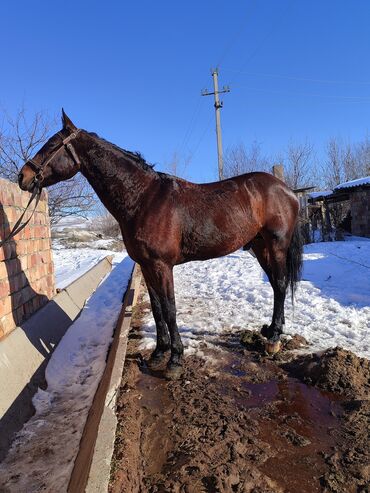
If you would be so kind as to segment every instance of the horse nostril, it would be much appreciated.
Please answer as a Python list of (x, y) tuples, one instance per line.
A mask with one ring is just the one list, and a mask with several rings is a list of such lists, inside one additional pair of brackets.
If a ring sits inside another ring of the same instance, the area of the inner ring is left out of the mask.
[(21, 185), (23, 180), (23, 173), (20, 172), (18, 175), (18, 184)]

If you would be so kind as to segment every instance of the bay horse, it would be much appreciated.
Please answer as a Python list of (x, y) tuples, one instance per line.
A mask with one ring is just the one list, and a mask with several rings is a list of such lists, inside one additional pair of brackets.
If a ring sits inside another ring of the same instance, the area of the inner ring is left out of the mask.
[(139, 154), (124, 150), (93, 133), (78, 129), (62, 110), (62, 130), (53, 135), (32, 158), (23, 165), (18, 178), (21, 189), (31, 191), (36, 187), (46, 187), (70, 178), (80, 171), (88, 181), (104, 205), (119, 223), (126, 248), (130, 257), (140, 265), (148, 290), (157, 333), (156, 347), (147, 363), (150, 368), (157, 368), (164, 360), (167, 351), (172, 350), (166, 369), (166, 378), (178, 378), (182, 372), (183, 347), (176, 322), (173, 267), (181, 263), (224, 256), (244, 246), (253, 249), (259, 263), (267, 275), (274, 292), (274, 305), (271, 325), (262, 327), (262, 335), (267, 338), (266, 347), (271, 352), (277, 351), (284, 324), (284, 305), (287, 289), (290, 284), (293, 297), (296, 284), (300, 277), (302, 261), (302, 250), (297, 221), (299, 209), (298, 201), (293, 191), (281, 181), (268, 173), (254, 172), (213, 183), (197, 184), (154, 170)]

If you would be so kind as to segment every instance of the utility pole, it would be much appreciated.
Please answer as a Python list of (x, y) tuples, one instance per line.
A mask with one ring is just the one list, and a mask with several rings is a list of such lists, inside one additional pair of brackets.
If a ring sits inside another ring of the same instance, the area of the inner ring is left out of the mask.
[(217, 148), (218, 154), (218, 161), (219, 179), (222, 180), (223, 178), (223, 161), (222, 142), (221, 129), (220, 114), (220, 110), (223, 106), (223, 102), (219, 100), (219, 94), (223, 93), (230, 92), (229, 86), (223, 86), (223, 90), (219, 91), (218, 86), (218, 69), (211, 69), (213, 80), (214, 88), (214, 92), (208, 92), (207, 90), (203, 90), (201, 94), (203, 96), (214, 95), (214, 102), (216, 121)]

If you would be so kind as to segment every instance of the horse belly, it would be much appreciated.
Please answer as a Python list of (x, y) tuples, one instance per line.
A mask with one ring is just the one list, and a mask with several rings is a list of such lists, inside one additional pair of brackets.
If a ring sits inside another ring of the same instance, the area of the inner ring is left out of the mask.
[(212, 258), (219, 257), (229, 254), (240, 248), (253, 238), (258, 233), (258, 225), (246, 224), (245, 219), (238, 222), (234, 220), (230, 221), (226, 219), (220, 224), (211, 220), (203, 221), (201, 226), (193, 229), (188, 235), (184, 235), (182, 249), (184, 256), (186, 260), (204, 260)]

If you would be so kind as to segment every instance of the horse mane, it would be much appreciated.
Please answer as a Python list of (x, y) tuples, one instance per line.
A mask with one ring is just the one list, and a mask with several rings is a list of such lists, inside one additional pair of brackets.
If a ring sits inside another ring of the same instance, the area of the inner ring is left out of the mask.
[(92, 136), (99, 139), (112, 148), (121, 152), (126, 156), (137, 164), (145, 171), (155, 171), (153, 167), (156, 165), (147, 163), (147, 162), (140, 152), (132, 152), (122, 148), (115, 144), (103, 138), (97, 134), (93, 132), (87, 132)]

